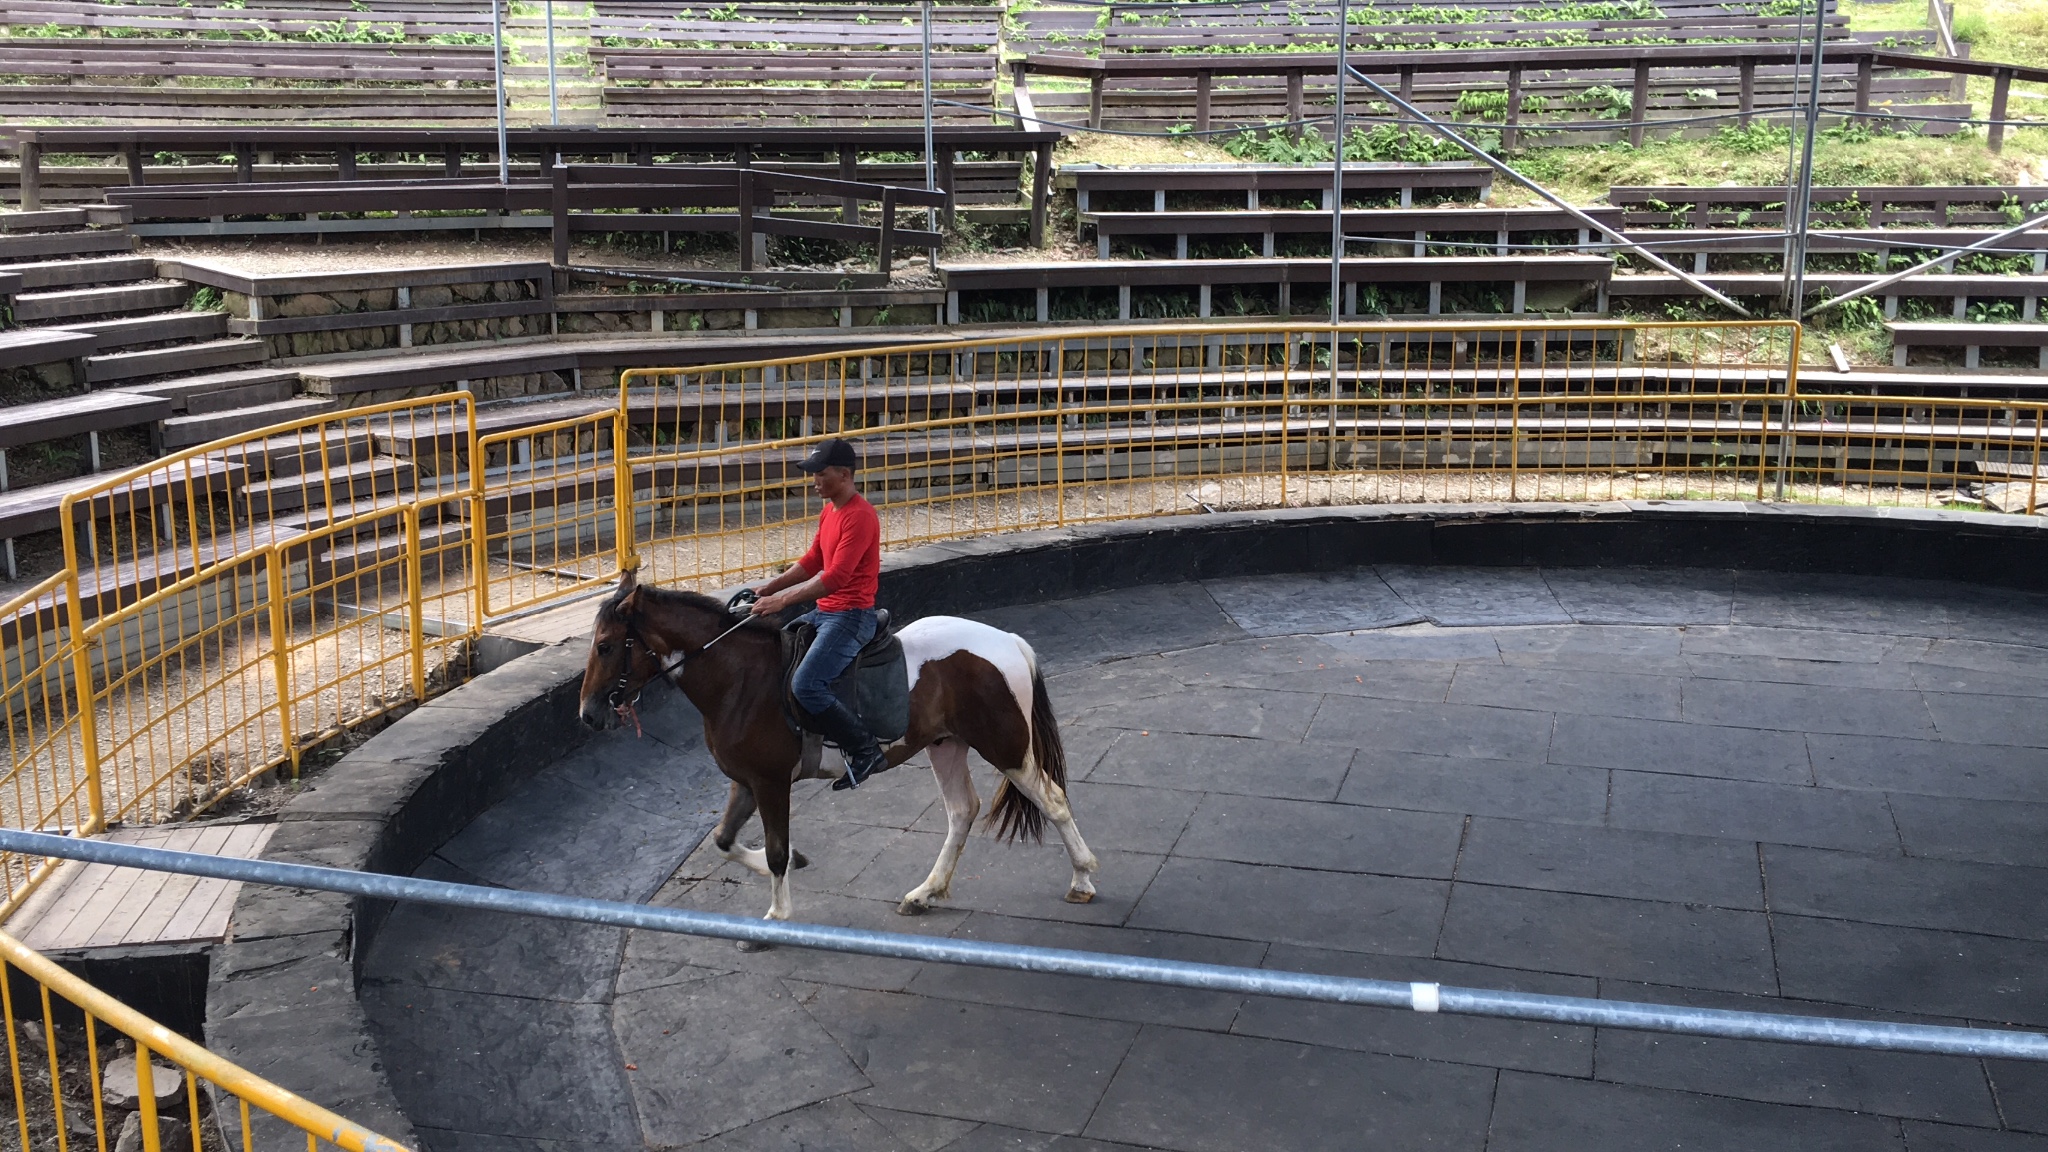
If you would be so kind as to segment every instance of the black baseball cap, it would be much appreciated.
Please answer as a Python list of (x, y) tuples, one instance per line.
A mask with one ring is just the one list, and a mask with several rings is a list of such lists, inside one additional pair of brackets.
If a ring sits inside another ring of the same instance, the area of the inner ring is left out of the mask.
[(823, 442), (797, 465), (803, 472), (816, 474), (826, 468), (836, 466), (856, 470), (859, 465), (859, 457), (852, 445), (844, 439), (835, 438)]

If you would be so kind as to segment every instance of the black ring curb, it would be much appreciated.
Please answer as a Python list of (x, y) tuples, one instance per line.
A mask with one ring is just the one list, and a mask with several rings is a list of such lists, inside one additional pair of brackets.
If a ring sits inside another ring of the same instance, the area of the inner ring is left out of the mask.
[[(1145, 584), (1347, 568), (1370, 564), (1578, 567), (1703, 567), (1934, 579), (2030, 590), (2048, 587), (2048, 519), (1971, 513), (1689, 501), (1580, 504), (1396, 505), (1241, 512), (1133, 520), (934, 544), (885, 555), (880, 600), (902, 619), (1074, 597)], [(408, 875), (445, 841), (587, 735), (575, 716), (585, 649), (570, 641), (540, 649), (424, 704), (345, 757), (286, 806), (263, 858)], [(390, 906), (331, 894), (250, 886), (235, 901), (230, 938), (215, 952), (206, 1003), (206, 1041), (214, 1052), (390, 1138), (413, 1144), (416, 1136), (396, 1101), (356, 996), (359, 962)], [(303, 1148), (303, 1137), (267, 1121), (256, 1125), (260, 1148)]]

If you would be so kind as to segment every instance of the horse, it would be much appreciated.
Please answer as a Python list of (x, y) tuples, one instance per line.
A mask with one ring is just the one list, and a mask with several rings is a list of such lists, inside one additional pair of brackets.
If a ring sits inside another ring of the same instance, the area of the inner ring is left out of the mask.
[[(628, 719), (645, 685), (666, 674), (702, 714), (706, 746), (730, 784), (728, 802), (712, 837), (720, 853), (772, 882), (767, 919), (787, 920), (793, 911), (787, 872), (808, 862), (790, 848), (791, 788), (799, 773), (803, 739), (786, 719), (784, 639), (775, 623), (758, 618), (736, 620), (724, 603), (700, 593), (641, 585), (630, 569), (597, 611), (580, 697), (580, 717), (586, 725), (601, 730)], [(980, 806), (967, 763), (971, 748), (1002, 774), (985, 823), (1004, 839), (1042, 841), (1048, 819), (1062, 838), (1073, 871), (1065, 899), (1074, 904), (1091, 902), (1098, 862), (1076, 827), (1066, 792), (1065, 754), (1035, 653), (1023, 638), (971, 620), (934, 615), (899, 629), (909, 681), (909, 725), (903, 738), (885, 749), (889, 769), (926, 750), (947, 814), (947, 835), (929, 875), (897, 904), (899, 915), (921, 915), (950, 894), (955, 869)], [(765, 831), (763, 848), (742, 848), (737, 836), (757, 809)], [(839, 774), (822, 768), (809, 778), (834, 778)]]

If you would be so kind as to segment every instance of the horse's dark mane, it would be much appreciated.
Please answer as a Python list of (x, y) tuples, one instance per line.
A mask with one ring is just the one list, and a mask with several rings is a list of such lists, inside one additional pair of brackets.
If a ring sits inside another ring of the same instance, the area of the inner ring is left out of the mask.
[[(685, 589), (666, 589), (648, 585), (639, 585), (638, 592), (644, 606), (688, 607), (724, 616), (730, 615), (724, 602), (710, 595)], [(779, 631), (779, 626), (771, 620), (753, 618), (748, 621), (749, 627), (742, 631)], [(614, 612), (621, 598), (616, 595), (605, 602), (606, 613)]]

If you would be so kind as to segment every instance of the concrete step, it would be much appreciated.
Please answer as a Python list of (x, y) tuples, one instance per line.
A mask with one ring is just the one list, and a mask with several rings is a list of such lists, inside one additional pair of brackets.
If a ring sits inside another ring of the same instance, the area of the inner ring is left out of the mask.
[(154, 259), (146, 257), (110, 257), (95, 259), (62, 260), (8, 265), (5, 271), (22, 276), (23, 291), (50, 290), (155, 279), (157, 274)]
[[(364, 528), (331, 537), (333, 546), (317, 552), (313, 558), (316, 580), (322, 572), (333, 575), (346, 575), (402, 559), (407, 555), (409, 542), (402, 529), (374, 533)], [(419, 531), (419, 551), (424, 576), (430, 579), (460, 569), (468, 558), (469, 525), (460, 519), (436, 523), (423, 523)]]
[(124, 386), (124, 390), (165, 397), (173, 401), (175, 409), (193, 415), (212, 413), (285, 401), (297, 395), (299, 378), (296, 370), (264, 368), (188, 376)]
[(409, 461), (374, 457), (327, 469), (317, 480), (299, 475), (268, 478), (245, 485), (241, 491), (247, 498), (251, 516), (265, 519), (346, 500), (359, 500), (378, 495), (412, 490), (415, 469)]
[(222, 312), (199, 312), (180, 310), (126, 317), (97, 319), (74, 322), (66, 326), (72, 330), (90, 332), (98, 337), (98, 351), (104, 353), (119, 349), (183, 342), (216, 340), (227, 337), (227, 315)]
[(299, 398), (232, 410), (168, 418), (162, 424), (162, 445), (167, 450), (202, 444), (225, 437), (242, 435), (274, 425), (321, 414), (335, 407), (332, 400), (320, 398)]
[(171, 281), (153, 281), (22, 293), (15, 298), (16, 322), (26, 325), (54, 322), (70, 322), (89, 317), (110, 317), (126, 314), (159, 312), (180, 307), (191, 293), (188, 285)]
[(98, 355), (87, 358), (87, 380), (92, 384), (225, 367), (262, 361), (268, 357), (267, 345), (260, 339), (235, 338), (149, 350)]

